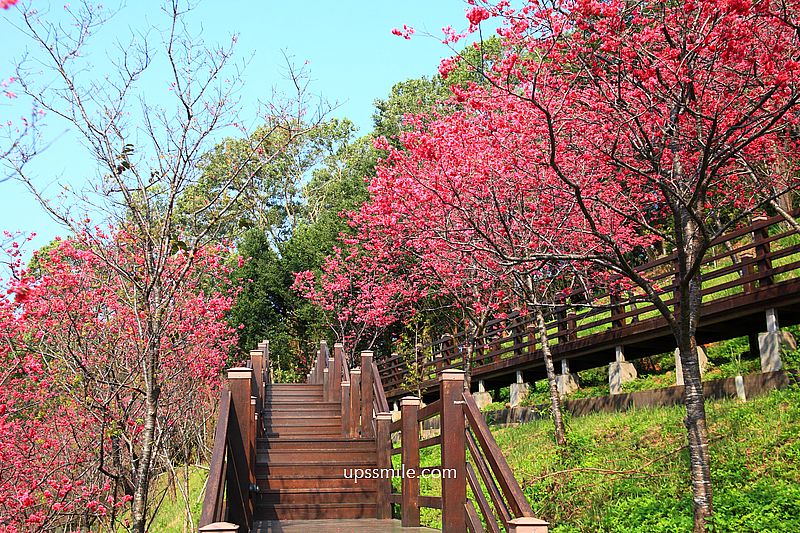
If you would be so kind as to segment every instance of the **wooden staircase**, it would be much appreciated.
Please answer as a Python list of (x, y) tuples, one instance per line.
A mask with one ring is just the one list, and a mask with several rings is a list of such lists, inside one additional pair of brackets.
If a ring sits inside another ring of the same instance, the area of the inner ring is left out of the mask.
[(254, 520), (299, 520), (376, 518), (376, 480), (360, 480), (357, 484), (344, 476), (355, 468), (377, 468), (375, 439), (343, 437), (341, 402), (325, 402), (322, 384), (275, 384), (266, 386), (264, 407), (262, 411), (263, 437), (257, 440), (256, 473), (257, 491), (255, 495)]
[[(199, 528), (199, 533), (348, 532), (370, 533), (399, 531), (420, 532), (420, 509), (425, 507), (440, 509), (445, 532), (499, 533), (501, 527), (511, 533), (548, 533), (547, 523), (536, 518), (469, 392), (463, 390), (464, 372), (456, 369), (441, 369), (441, 398), (422, 408), (418, 398), (403, 398), (401, 419), (393, 421), (372, 352), (362, 351), (358, 368), (348, 369), (342, 345), (335, 345), (332, 358), (323, 340), (306, 384), (273, 384), (267, 341), (252, 352), (246, 366), (229, 369), (220, 396), (220, 406)], [(419, 479), (408, 471), (424, 475), (424, 470), (452, 473), (441, 477), (441, 495), (421, 495)], [(440, 446), (440, 466), (420, 468), (420, 448)], [(440, 434), (420, 440), (419, 423), (432, 417), (440, 418)], [(392, 491), (392, 455), (400, 455), (403, 472), (400, 492)], [(392, 519), (393, 506), (399, 506), (400, 520)], [(393, 447), (392, 433), (398, 435), (401, 447)], [(378, 478), (358, 476), (379, 470)], [(476, 501), (467, 498), (469, 485)], [(485, 486), (492, 503), (483, 495)]]

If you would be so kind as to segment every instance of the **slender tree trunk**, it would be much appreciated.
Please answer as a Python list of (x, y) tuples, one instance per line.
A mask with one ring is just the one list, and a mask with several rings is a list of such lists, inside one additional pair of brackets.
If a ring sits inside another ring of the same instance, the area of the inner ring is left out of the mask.
[(689, 265), (698, 263), (701, 248), (700, 233), (693, 219), (685, 211), (681, 217), (684, 257), (679, 260), (679, 283), (678, 287), (679, 301), (675, 309), (676, 326), (677, 330), (673, 332), (677, 342), (684, 381), (684, 401), (686, 409), (686, 417), (684, 422), (687, 432), (690, 461), (690, 468), (693, 497), (694, 532), (699, 533), (707, 531), (708, 520), (713, 513), (712, 496), (711, 471), (703, 387), (695, 334), (699, 318), (699, 313), (702, 300), (702, 279), (700, 271), (687, 280)]
[(132, 531), (139, 533), (145, 533), (147, 520), (147, 501), (149, 490), (149, 485), (155, 440), (156, 422), (158, 409), (159, 389), (157, 380), (156, 361), (158, 348), (154, 346), (148, 346), (145, 382), (146, 386), (145, 411), (144, 426), (141, 438), (142, 446), (136, 476), (136, 484), (132, 504)]
[(555, 435), (556, 443), (563, 448), (566, 444), (566, 436), (561, 407), (561, 403), (558, 391), (555, 371), (549, 346), (546, 324), (541, 309), (535, 305), (535, 316), (539, 339), (541, 344), (549, 388), (553, 420), (555, 428)]
[(687, 432), (690, 460), (691, 477), (693, 493), (694, 532), (706, 532), (707, 522), (712, 513), (712, 490), (710, 468), (710, 461), (704, 397), (695, 337), (692, 336), (680, 342), (679, 348), (685, 387), (684, 392), (684, 398), (687, 415), (684, 422)]

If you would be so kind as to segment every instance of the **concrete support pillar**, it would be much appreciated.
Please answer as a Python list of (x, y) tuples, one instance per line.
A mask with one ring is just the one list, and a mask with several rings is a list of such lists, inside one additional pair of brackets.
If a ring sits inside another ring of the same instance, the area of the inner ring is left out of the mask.
[(638, 376), (637, 372), (632, 363), (626, 361), (624, 355), (624, 346), (617, 346), (615, 349), (615, 362), (609, 364), (609, 388), (612, 395), (622, 393), (622, 384), (635, 380)]
[(519, 406), (523, 399), (527, 396), (530, 386), (529, 384), (523, 382), (523, 376), (521, 371), (516, 371), (516, 383), (510, 384), (510, 404), (511, 408)]
[(472, 395), (477, 405), (480, 409), (484, 409), (487, 406), (493, 402), (491, 394), (486, 391), (484, 381), (482, 380), (478, 380), (478, 391)]
[(789, 332), (780, 330), (778, 318), (777, 310), (773, 308), (766, 311), (767, 332), (758, 334), (758, 344), (761, 362), (761, 368), (762, 372), (771, 372), (781, 370), (782, 368), (781, 352), (784, 350), (788, 351), (797, 349), (797, 344), (793, 335)]
[(578, 375), (570, 373), (568, 361), (565, 359), (561, 361), (561, 374), (556, 376), (557, 386), (559, 394), (562, 398), (579, 389)]
[(740, 374), (735, 377), (735, 384), (737, 396), (740, 401), (746, 401), (746, 393), (743, 378)]
[[(676, 384), (680, 386), (684, 385), (684, 380), (682, 370), (682, 365), (681, 365), (679, 349), (676, 348), (674, 354), (675, 358), (676, 378)], [(701, 375), (704, 374), (708, 361), (706, 354), (702, 346), (698, 346), (697, 349)]]

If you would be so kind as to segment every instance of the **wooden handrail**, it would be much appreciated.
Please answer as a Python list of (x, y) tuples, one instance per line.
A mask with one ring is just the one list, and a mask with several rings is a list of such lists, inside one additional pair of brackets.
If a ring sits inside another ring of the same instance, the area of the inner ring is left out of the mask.
[(264, 428), (256, 421), (264, 400), (264, 384), (272, 381), (268, 340), (258, 344), (258, 349), (250, 351), (250, 359), (242, 367), (229, 369), (227, 382), (222, 387), (206, 490), (199, 523), (200, 528), (220, 522), (230, 522), (248, 529), (252, 526), (253, 503), (250, 493), (255, 484), (256, 440)]
[(389, 407), (388, 403), (378, 369), (377, 363), (373, 359), (372, 363), (374, 380), (376, 408), (376, 412), (389, 412)]
[(502, 453), (492, 435), (471, 394), (465, 391), (463, 395), (464, 401), (464, 412), (470, 427), (476, 438), (496, 479), (515, 515), (527, 517), (534, 516), (531, 508)]
[(221, 394), (211, 461), (209, 467), (209, 473), (206, 485), (205, 495), (199, 523), (200, 527), (224, 520), (225, 514), (224, 489), (225, 485), (225, 468), (226, 464), (225, 457), (226, 452), (231, 400), (231, 392), (223, 387)]
[[(406, 397), (401, 400), (401, 418), (390, 424), (386, 435), (400, 431), (401, 447), (389, 449), (391, 454), (401, 454), (404, 467), (419, 470), (420, 448), (440, 444), (441, 466), (428, 468), (441, 468), (442, 480), (442, 497), (420, 496), (419, 491), (419, 480), (403, 478), (401, 493), (391, 495), (391, 502), (400, 504), (403, 527), (414, 527), (419, 524), (420, 508), (438, 506), (442, 509), (442, 520), (445, 531), (484, 531), (478, 512), (479, 510), (488, 531), (494, 533), (504, 529), (533, 533), (544, 533), (549, 529), (546, 522), (535, 519), (530, 506), (470, 393), (463, 390), (464, 371), (446, 370), (438, 376), (441, 393), (440, 399), (420, 409), (418, 398)], [(420, 422), (435, 416), (440, 416), (440, 434), (420, 440), (419, 430)], [(472, 491), (478, 506), (465, 498), (468, 485)], [(489, 495), (495, 511), (484, 494), (481, 480)], [(390, 437), (386, 437), (387, 445), (391, 446)], [(525, 519), (522, 525), (517, 519)], [(471, 460), (467, 462), (467, 451)]]

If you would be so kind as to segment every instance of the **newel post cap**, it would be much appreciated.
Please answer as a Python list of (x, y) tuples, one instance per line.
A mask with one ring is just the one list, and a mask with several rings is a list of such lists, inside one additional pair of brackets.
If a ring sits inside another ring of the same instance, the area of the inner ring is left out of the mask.
[(455, 369), (447, 369), (442, 371), (439, 375), (439, 381), (463, 381), (465, 373), (461, 370)]
[(412, 396), (406, 396), (408, 397), (403, 397), (401, 400), (401, 406), (419, 406), (421, 402), (420, 398)]
[(216, 523), (209, 524), (198, 529), (198, 531), (202, 533), (208, 533), (212, 532), (219, 533), (236, 533), (240, 530), (238, 525), (226, 522), (214, 522)]
[(251, 368), (243, 367), (235, 367), (227, 370), (227, 379), (248, 379), (252, 377), (253, 371)]

